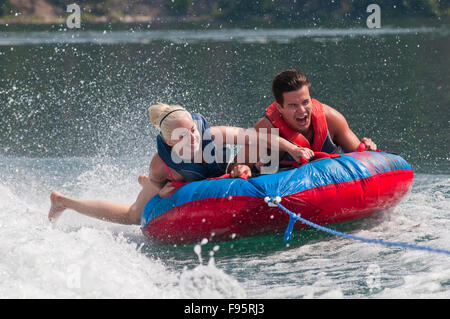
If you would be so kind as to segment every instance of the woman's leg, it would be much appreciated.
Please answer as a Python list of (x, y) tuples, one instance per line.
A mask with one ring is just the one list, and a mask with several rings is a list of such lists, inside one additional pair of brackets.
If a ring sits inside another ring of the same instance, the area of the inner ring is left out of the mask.
[(51, 206), (48, 217), (51, 222), (56, 221), (65, 209), (72, 209), (84, 215), (115, 223), (132, 225), (130, 224), (140, 225), (141, 214), (148, 200), (158, 193), (159, 189), (147, 178), (142, 184), (143, 188), (139, 194), (134, 204), (131, 205), (107, 201), (97, 200), (80, 200), (67, 197), (57, 192), (52, 192), (50, 196)]

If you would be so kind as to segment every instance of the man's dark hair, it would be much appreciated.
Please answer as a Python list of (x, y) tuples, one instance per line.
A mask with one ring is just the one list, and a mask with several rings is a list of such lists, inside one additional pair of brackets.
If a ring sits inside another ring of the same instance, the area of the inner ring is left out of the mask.
[(282, 72), (276, 75), (273, 81), (272, 86), (272, 91), (276, 101), (281, 106), (283, 106), (283, 93), (288, 92), (299, 90), (301, 88), (306, 84), (310, 90), (311, 85), (305, 75), (299, 71), (295, 69), (290, 69)]

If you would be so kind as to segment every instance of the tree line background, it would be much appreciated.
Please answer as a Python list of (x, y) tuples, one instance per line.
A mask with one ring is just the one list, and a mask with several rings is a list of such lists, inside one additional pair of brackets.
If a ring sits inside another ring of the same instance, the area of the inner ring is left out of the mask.
[(125, 16), (146, 16), (160, 20), (213, 21), (289, 21), (295, 19), (337, 19), (344, 20), (367, 16), (366, 8), (369, 4), (374, 3), (380, 6), (383, 18), (412, 17), (442, 17), (446, 18), (450, 16), (450, 0), (133, 0), (129, 1), (115, 0), (0, 0), (0, 17), (20, 20), (29, 17), (34, 17), (37, 23), (42, 16), (61, 17), (67, 14), (65, 10), (68, 4), (75, 3), (79, 5), (85, 18), (105, 17), (109, 21), (120, 20)]

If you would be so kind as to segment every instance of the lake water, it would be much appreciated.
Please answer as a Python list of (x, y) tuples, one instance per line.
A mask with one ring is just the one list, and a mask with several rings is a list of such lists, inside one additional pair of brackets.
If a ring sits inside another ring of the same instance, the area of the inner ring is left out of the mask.
[(324, 28), (296, 29), (235, 28), (175, 29), (129, 28), (125, 30), (83, 30), (21, 31), (2, 26), (0, 35), (0, 298), (319, 298), (450, 298), (450, 261), (448, 256), (372, 245), (334, 237), (312, 230), (295, 233), (288, 246), (279, 234), (202, 245), (200, 262), (193, 245), (163, 246), (144, 240), (139, 227), (109, 224), (67, 211), (55, 228), (48, 224), (49, 194), (54, 189), (73, 197), (133, 202), (140, 189), (136, 176), (148, 172), (149, 161), (155, 152), (156, 130), (148, 123), (147, 107), (157, 101), (181, 104), (191, 111), (200, 112), (214, 125), (252, 127), (272, 100), (271, 82), (275, 74), (287, 68), (298, 68), (307, 75), (312, 84), (312, 96), (340, 111), (347, 119), (352, 130), (360, 137), (370, 136), (382, 150), (399, 154), (411, 164), (415, 173), (414, 185), (410, 194), (393, 210), (376, 214), (363, 220), (339, 226), (343, 230), (359, 236), (405, 242), (450, 249), (450, 129), (450, 28), (446, 25), (418, 25), (407, 27), (328, 29)]

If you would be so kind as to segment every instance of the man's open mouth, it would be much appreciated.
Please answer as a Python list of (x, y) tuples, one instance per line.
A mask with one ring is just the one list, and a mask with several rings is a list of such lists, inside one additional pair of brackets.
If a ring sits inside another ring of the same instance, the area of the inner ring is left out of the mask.
[(308, 121), (308, 116), (306, 115), (302, 116), (297, 116), (296, 119), (297, 123), (301, 126), (303, 126), (307, 125)]

